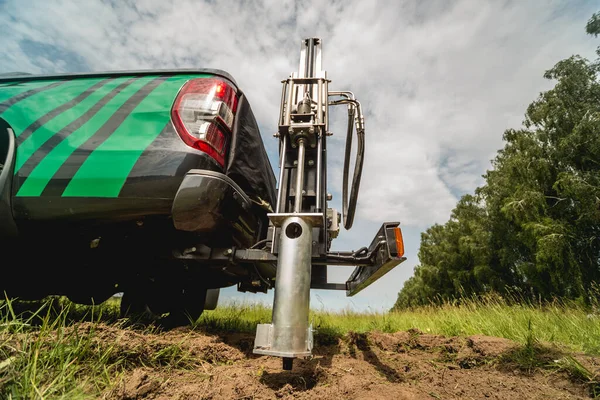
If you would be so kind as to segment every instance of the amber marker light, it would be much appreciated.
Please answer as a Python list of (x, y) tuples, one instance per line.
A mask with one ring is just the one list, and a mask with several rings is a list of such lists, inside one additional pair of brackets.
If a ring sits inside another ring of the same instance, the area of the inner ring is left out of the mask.
[(400, 227), (396, 227), (395, 229), (394, 227), (395, 242), (396, 240), (397, 256), (399, 257), (403, 257), (404, 255), (404, 245), (402, 233)]

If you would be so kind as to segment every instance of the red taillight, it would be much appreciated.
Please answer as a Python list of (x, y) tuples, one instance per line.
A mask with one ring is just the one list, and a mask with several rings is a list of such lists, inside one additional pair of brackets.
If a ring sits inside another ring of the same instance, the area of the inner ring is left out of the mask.
[(230, 135), (231, 135), (238, 100), (234, 87), (227, 82), (217, 78), (200, 78), (188, 81), (179, 92), (172, 109), (171, 116), (176, 129), (179, 135), (186, 144), (208, 154), (223, 167)]

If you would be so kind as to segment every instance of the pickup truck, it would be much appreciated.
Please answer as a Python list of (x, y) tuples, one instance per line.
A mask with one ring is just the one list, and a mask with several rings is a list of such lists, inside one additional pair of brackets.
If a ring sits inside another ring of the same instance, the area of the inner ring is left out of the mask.
[(0, 248), (4, 254), (0, 290), (6, 297), (30, 300), (61, 294), (78, 303), (98, 304), (117, 293), (123, 292), (121, 314), (144, 312), (166, 316), (172, 324), (180, 324), (198, 318), (204, 309), (215, 305), (218, 289), (234, 285), (251, 290), (275, 276), (275, 269), (271, 264), (232, 265), (199, 263), (184, 256), (189, 253), (214, 248), (258, 248), (265, 243), (268, 227), (267, 213), (271, 212), (276, 198), (276, 180), (247, 97), (227, 72), (213, 69), (181, 69), (52, 75), (0, 75)]

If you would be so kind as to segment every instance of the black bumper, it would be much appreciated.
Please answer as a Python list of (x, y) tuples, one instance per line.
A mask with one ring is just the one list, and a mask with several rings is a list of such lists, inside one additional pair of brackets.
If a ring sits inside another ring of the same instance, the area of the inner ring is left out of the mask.
[(251, 200), (235, 182), (224, 174), (212, 171), (195, 169), (188, 172), (185, 176), (174, 199), (171, 212), (176, 230), (203, 233), (230, 231), (239, 244), (249, 246), (257, 240), (266, 226), (266, 212), (253, 204)]

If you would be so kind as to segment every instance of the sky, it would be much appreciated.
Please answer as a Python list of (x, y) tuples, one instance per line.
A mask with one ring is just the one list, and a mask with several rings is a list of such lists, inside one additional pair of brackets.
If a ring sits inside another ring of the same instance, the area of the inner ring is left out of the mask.
[[(322, 40), (323, 66), (332, 82), (329, 90), (352, 90), (360, 101), (365, 115), (366, 155), (354, 227), (341, 233), (332, 246), (336, 250), (355, 250), (370, 243), (383, 221), (399, 221), (403, 230), (407, 260), (355, 297), (347, 298), (344, 292), (312, 290), (311, 307), (324, 310), (386, 311), (394, 304), (397, 294), (418, 264), (419, 234), (433, 224), (446, 222), (457, 200), (483, 183), (482, 177), (502, 143), (502, 133), (508, 128), (520, 128), (527, 105), (553, 84), (543, 78), (543, 72), (574, 53), (593, 60), (598, 41), (585, 34), (585, 23), (600, 6), (596, 1), (574, 0), (487, 1), (473, 0), (330, 1), (230, 0), (161, 0), (135, 1), (0, 0), (0, 72), (50, 73), (165, 68), (217, 68), (231, 73), (250, 101), (277, 177), (277, 140), (271, 136), (277, 129), (282, 81), (298, 68), (301, 39), (315, 36)], [(341, 182), (345, 136), (345, 108), (331, 109), (333, 136), (328, 139), (329, 166), (328, 183), (334, 198), (329, 206), (341, 210)], [(222, 291), (221, 300), (272, 302), (272, 290), (268, 295), (240, 294), (231, 288)], [(329, 267), (330, 281), (344, 282), (352, 271), (349, 267)]]

